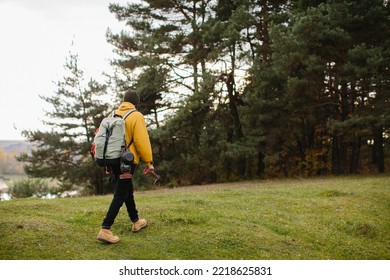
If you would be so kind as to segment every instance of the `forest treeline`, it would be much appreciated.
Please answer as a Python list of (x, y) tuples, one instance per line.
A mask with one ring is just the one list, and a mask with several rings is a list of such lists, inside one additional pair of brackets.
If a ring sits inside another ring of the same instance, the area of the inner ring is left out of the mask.
[[(67, 188), (82, 184), (97, 193), (103, 193), (106, 187), (103, 172), (96, 167), (89, 152), (94, 132), (101, 119), (117, 105), (124, 90), (134, 87), (141, 95), (141, 111), (147, 117), (156, 167), (167, 183), (177, 185), (198, 184), (257, 178), (330, 175), (376, 172), (383, 173), (389, 164), (390, 144), (390, 11), (387, 1), (379, 0), (352, 1), (262, 0), (140, 0), (126, 5), (110, 4), (109, 9), (126, 27), (119, 33), (107, 31), (107, 41), (115, 48), (116, 58), (111, 61), (115, 72), (105, 84), (92, 79), (86, 81), (78, 64), (77, 55), (70, 55), (66, 63), (69, 75), (58, 83), (58, 89), (51, 97), (41, 97), (53, 105), (53, 110), (47, 113), (46, 124), (52, 128), (50, 132), (24, 131), (27, 140), (40, 142), (39, 148), (29, 155), (25, 154), (18, 159), (26, 163), (25, 170), (30, 176), (59, 178)], [(109, 94), (116, 96), (108, 104), (103, 97)]]

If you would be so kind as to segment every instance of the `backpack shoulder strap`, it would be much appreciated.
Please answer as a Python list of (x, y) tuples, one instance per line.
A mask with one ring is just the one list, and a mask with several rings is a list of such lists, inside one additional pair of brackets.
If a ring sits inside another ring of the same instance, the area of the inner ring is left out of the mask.
[[(130, 114), (138, 110), (136, 109), (130, 109), (129, 111), (125, 113), (125, 114), (122, 118), (125, 120)], [(129, 148), (133, 142), (133, 137), (127, 146), (127, 149), (129, 149)]]
[(126, 112), (123, 116), (115, 113), (115, 109), (111, 114), (111, 117), (120, 117), (124, 119), (124, 120), (132, 113), (138, 110), (136, 109), (130, 109), (130, 110)]
[(125, 113), (125, 114), (122, 118), (125, 120), (130, 114), (138, 110), (136, 109), (130, 109), (129, 111)]
[(121, 117), (122, 119), (122, 116), (118, 114), (115, 113), (116, 110), (114, 110), (113, 112), (112, 110), (111, 117), (115, 118), (116, 117)]

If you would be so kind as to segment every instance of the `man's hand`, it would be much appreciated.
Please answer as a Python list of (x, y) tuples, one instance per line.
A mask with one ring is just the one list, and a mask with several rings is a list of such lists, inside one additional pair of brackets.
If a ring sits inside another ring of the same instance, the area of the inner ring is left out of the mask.
[(154, 168), (153, 164), (151, 164), (146, 167), (145, 168), (143, 172), (145, 174), (153, 173), (154, 172)]
[(154, 184), (157, 185), (158, 185), (159, 181), (161, 177), (161, 176), (156, 174), (154, 171), (154, 166), (151, 164), (144, 168), (143, 172), (145, 175), (150, 174), (152, 174), (155, 178)]

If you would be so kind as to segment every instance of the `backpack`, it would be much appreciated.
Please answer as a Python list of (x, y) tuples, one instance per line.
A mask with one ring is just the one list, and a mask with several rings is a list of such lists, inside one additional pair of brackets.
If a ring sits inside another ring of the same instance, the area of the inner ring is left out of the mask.
[(137, 109), (130, 109), (123, 117), (114, 113), (116, 112), (114, 110), (110, 116), (104, 118), (101, 122), (97, 131), (96, 132), (93, 143), (93, 153), (97, 164), (102, 167), (106, 167), (106, 160), (116, 159), (120, 158), (123, 151), (129, 148), (129, 147), (133, 141), (132, 140), (126, 148), (125, 135), (125, 119), (132, 113)]

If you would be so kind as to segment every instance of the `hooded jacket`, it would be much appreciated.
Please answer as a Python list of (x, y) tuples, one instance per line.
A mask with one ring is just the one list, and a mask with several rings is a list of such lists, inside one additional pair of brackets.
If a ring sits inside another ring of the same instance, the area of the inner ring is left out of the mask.
[[(148, 166), (153, 164), (152, 150), (150, 141), (145, 121), (143, 114), (138, 111), (135, 111), (128, 116), (125, 121), (126, 125), (126, 131), (125, 135), (126, 141), (126, 145), (133, 141), (129, 149), (134, 155), (134, 163), (138, 164), (140, 160)], [(135, 107), (132, 103), (128, 102), (123, 102), (114, 113), (122, 116), (131, 109), (135, 109)]]

